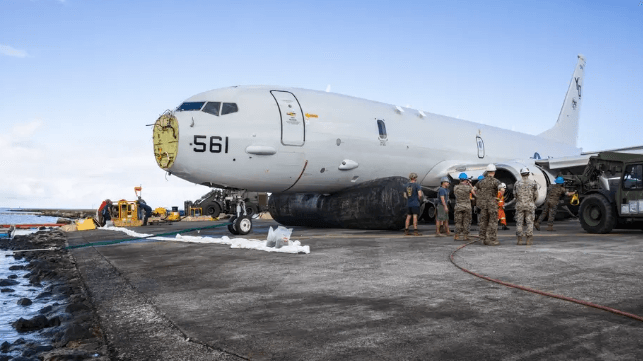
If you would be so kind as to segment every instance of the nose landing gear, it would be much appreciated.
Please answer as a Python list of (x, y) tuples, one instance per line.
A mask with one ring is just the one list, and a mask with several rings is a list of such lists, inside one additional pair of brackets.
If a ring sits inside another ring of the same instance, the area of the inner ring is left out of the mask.
[(245, 235), (251, 232), (252, 228), (252, 221), (251, 216), (247, 214), (245, 202), (242, 196), (238, 194), (231, 194), (231, 200), (236, 203), (236, 214), (230, 218), (230, 223), (228, 226), (228, 230), (234, 235)]

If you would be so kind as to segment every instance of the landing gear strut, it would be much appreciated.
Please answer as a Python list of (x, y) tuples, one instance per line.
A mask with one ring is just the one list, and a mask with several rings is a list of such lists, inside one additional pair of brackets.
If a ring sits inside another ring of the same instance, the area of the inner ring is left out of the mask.
[(251, 232), (252, 228), (252, 221), (251, 216), (247, 214), (245, 202), (242, 196), (242, 192), (240, 191), (238, 192), (233, 192), (227, 199), (236, 204), (236, 214), (230, 218), (230, 223), (228, 226), (228, 230), (234, 235), (245, 235)]

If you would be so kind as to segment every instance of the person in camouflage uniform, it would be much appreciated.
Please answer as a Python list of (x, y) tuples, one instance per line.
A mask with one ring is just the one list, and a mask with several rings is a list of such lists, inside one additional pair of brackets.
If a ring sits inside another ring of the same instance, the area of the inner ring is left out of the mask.
[[(521, 169), (522, 179), (517, 181), (514, 186), (514, 196), (516, 200), (516, 215), (515, 213), (517, 244), (522, 245), (522, 239), (526, 234), (526, 244), (530, 246), (533, 242), (533, 231), (535, 215), (535, 202), (538, 196), (538, 186), (536, 182), (528, 178), (530, 173), (529, 168), (525, 167)], [(523, 224), (526, 224), (525, 230), (523, 233)]]
[(534, 225), (537, 230), (540, 230), (540, 224), (548, 215), (548, 226), (547, 231), (554, 231), (553, 226), (554, 221), (557, 210), (558, 204), (561, 198), (566, 195), (570, 196), (574, 194), (574, 192), (567, 192), (563, 185), (565, 180), (560, 176), (556, 178), (555, 183), (549, 187), (545, 204), (544, 209), (542, 213)]
[(467, 241), (469, 240), (469, 232), (472, 218), (471, 205), (471, 192), (475, 197), (475, 192), (472, 187), (466, 174), (462, 172), (459, 176), (460, 183), (454, 187), (454, 191), (456, 202), (454, 213), (455, 223), (455, 234), (454, 239), (455, 241), (459, 240), (459, 236), (463, 236), (462, 240)]
[(497, 239), (497, 228), (498, 216), (497, 193), (498, 187), (501, 183), (498, 179), (494, 178), (496, 169), (495, 165), (489, 164), (486, 170), (486, 175), (484, 179), (478, 182), (476, 186), (477, 190), (477, 196), (476, 205), (480, 208), (479, 237), (481, 242), (485, 245), (490, 245), (495, 246), (500, 244)]

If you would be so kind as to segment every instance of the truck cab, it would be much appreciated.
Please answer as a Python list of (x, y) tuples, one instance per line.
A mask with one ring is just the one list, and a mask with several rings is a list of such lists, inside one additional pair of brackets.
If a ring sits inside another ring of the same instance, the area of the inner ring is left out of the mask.
[(623, 229), (632, 228), (643, 229), (643, 155), (612, 152), (602, 152), (595, 156), (590, 157), (588, 164), (585, 168), (582, 175), (564, 175), (567, 187), (579, 193), (581, 201), (578, 215), (582, 226), (588, 233), (609, 233), (615, 228)]

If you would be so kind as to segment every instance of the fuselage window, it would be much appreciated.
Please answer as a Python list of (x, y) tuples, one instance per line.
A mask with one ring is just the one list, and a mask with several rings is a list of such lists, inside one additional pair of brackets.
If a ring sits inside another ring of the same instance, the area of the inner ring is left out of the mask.
[(221, 111), (221, 115), (223, 115), (237, 112), (238, 110), (237, 104), (235, 103), (223, 103)]
[(380, 140), (384, 140), (387, 139), (386, 125), (385, 124), (383, 120), (377, 120), (379, 134), (379, 138)]
[(213, 115), (218, 116), (220, 112), (221, 102), (209, 102), (203, 107), (202, 111)]
[(630, 190), (639, 189), (643, 189), (643, 165), (628, 165), (625, 170), (625, 174), (623, 178), (623, 188)]
[(180, 105), (177, 109), (177, 111), (197, 111), (201, 110), (201, 109), (205, 103), (206, 102), (184, 102), (184, 103)]

